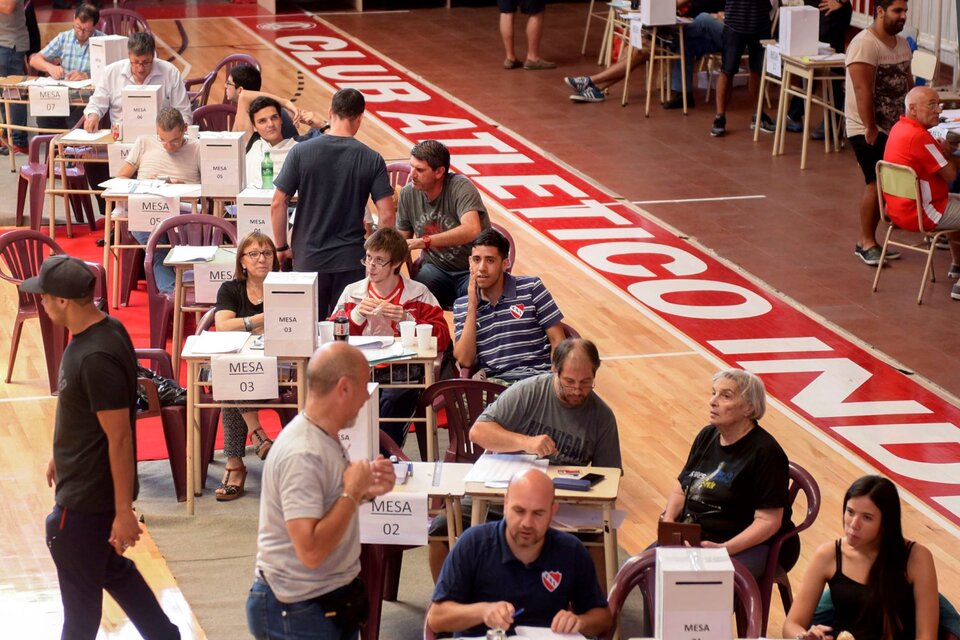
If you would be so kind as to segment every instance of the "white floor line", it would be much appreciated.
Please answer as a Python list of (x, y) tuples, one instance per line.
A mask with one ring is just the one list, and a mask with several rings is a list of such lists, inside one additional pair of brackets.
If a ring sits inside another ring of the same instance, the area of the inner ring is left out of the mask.
[(674, 199), (660, 200), (632, 201), (634, 205), (653, 204), (668, 204), (694, 202), (709, 202), (733, 200), (762, 199), (768, 197), (764, 195), (745, 195), (743, 196), (709, 197), (705, 198)]
[(696, 351), (683, 351), (679, 352), (669, 352), (661, 353), (639, 354), (609, 355), (602, 355), (601, 359), (605, 361), (640, 359), (648, 359), (666, 357), (691, 356), (690, 355), (698, 356), (701, 354)]
[(47, 395), (45, 396), (32, 396), (18, 397), (0, 398), (0, 404), (5, 403), (17, 402), (22, 401), (30, 401), (34, 402), (44, 400), (57, 400), (57, 396)]

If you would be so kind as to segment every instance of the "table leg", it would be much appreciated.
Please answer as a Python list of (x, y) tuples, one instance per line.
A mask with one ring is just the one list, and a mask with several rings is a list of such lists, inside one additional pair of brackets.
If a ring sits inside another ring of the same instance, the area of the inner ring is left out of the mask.
[(780, 99), (778, 103), (778, 113), (777, 120), (783, 122), (784, 127), (780, 132), (775, 149), (775, 155), (782, 155), (785, 150), (785, 141), (786, 137), (785, 132), (786, 116), (788, 109), (788, 104), (790, 97), (789, 93), (792, 82), (792, 74), (789, 66), (783, 65), (782, 69), (781, 88)]
[(613, 513), (614, 505), (607, 503), (603, 507), (603, 531), (606, 580), (608, 593), (613, 584), (614, 578), (618, 569), (618, 560), (617, 537), (616, 530), (613, 523)]
[[(427, 462), (435, 462), (438, 458), (439, 444), (436, 423), (436, 415), (432, 406), (425, 409), (425, 423), (424, 428), (426, 432), (427, 446)], [(432, 364), (428, 363), (424, 365), (424, 389), (428, 388), (435, 382), (434, 375), (434, 369)]]
[(305, 405), (306, 387), (306, 360), (300, 359), (296, 361), (297, 373), (297, 397), (298, 411), (303, 411)]
[[(55, 188), (55, 165), (54, 160), (62, 151), (59, 144), (50, 146), (48, 153), (53, 153), (53, 158), (48, 159), (48, 166), (47, 191), (51, 190)], [(53, 193), (49, 194), (48, 213), (49, 218), (48, 223), (50, 239), (55, 239), (55, 219), (56, 197)]]
[[(763, 104), (767, 82), (767, 73), (766, 69), (768, 52), (766, 47), (764, 47), (763, 66), (763, 70), (760, 76), (759, 90), (757, 104), (755, 115), (755, 123), (760, 123)], [(777, 120), (774, 141), (774, 155), (776, 155), (776, 146), (781, 126), (781, 120), (778, 116)], [(753, 141), (758, 143), (760, 130), (759, 126), (754, 126)], [(779, 113), (779, 102), (778, 104), (778, 115)], [(783, 95), (781, 92), (781, 100)]]
[(650, 111), (651, 92), (652, 88), (653, 72), (655, 64), (655, 54), (657, 31), (657, 26), (652, 26), (650, 53), (648, 60), (647, 65), (646, 99), (645, 117), (649, 117)]
[(627, 103), (628, 89), (631, 70), (630, 57), (632, 54), (632, 42), (628, 39), (626, 42), (626, 53), (628, 62), (626, 66), (622, 95), (621, 106), (626, 106)]
[(685, 81), (686, 77), (685, 69), (686, 65), (685, 58), (685, 46), (684, 33), (685, 29), (683, 24), (678, 25), (679, 37), (680, 70), (681, 76), (681, 93), (683, 108), (683, 114), (688, 116), (687, 98), (688, 88)]
[(187, 511), (188, 515), (194, 515), (195, 499), (195, 486), (197, 477), (194, 466), (194, 459), (196, 455), (196, 447), (195, 434), (198, 429), (198, 411), (195, 407), (199, 390), (197, 384), (197, 363), (190, 359), (187, 366), (187, 377), (186, 440), (186, 485)]
[(119, 234), (115, 234), (115, 224), (113, 216), (116, 206), (116, 200), (110, 199), (106, 199), (106, 214), (104, 228), (104, 265), (105, 269), (110, 270), (110, 258), (112, 257), (113, 269), (111, 275), (112, 305), (115, 310), (119, 307), (119, 276), (121, 268), (119, 251), (112, 248), (114, 236), (119, 237)]
[(455, 544), (458, 534), (456, 530), (459, 522), (459, 518), (456, 513), (456, 509), (454, 508), (452, 496), (444, 496), (445, 513), (447, 520), (447, 530), (448, 528), (447, 538), (448, 546), (452, 549)]
[(815, 82), (813, 72), (807, 72), (805, 79), (806, 80), (805, 93), (805, 108), (803, 134), (801, 156), (801, 170), (806, 169), (806, 164), (809, 142), (812, 99), (812, 94)]
[(61, 186), (65, 191), (63, 195), (64, 199), (65, 222), (67, 237), (72, 239), (71, 200), (71, 194), (67, 193), (68, 186), (66, 178), (68, 163), (65, 158), (58, 158), (61, 170)]
[(183, 270), (179, 265), (175, 269), (175, 289), (174, 294), (173, 327), (172, 362), (175, 377), (177, 377), (179, 371), (180, 349), (182, 326), (181, 312), (182, 306), (183, 284)]
[[(17, 170), (14, 149), (11, 115), (10, 102), (4, 99), (4, 101), (6, 132), (6, 142), (9, 152), (9, 156), (11, 171), (14, 174)], [(51, 238), (55, 237), (51, 232)]]
[(828, 127), (828, 119), (832, 118), (832, 109), (826, 105), (833, 105), (832, 79), (821, 80), (822, 86), (822, 95), (824, 103), (823, 113), (824, 139), (824, 152), (828, 154), (831, 150), (831, 138)]
[(472, 502), (471, 519), (471, 526), (476, 526), (483, 523), (485, 519), (488, 501), (486, 499), (474, 497)]

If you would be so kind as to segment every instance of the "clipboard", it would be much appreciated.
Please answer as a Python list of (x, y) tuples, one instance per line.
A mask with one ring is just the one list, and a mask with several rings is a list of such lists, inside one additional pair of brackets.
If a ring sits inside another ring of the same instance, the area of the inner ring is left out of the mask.
[(696, 547), (700, 546), (701, 525), (694, 523), (669, 522), (661, 521), (658, 523), (657, 542), (658, 546), (688, 546)]

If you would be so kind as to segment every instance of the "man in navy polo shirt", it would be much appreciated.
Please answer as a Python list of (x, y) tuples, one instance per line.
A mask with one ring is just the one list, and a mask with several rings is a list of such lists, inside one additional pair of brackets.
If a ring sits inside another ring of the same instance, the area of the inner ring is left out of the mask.
[(453, 632), (458, 636), (482, 636), (487, 628), (512, 630), (515, 625), (548, 627), (555, 633), (579, 633), (586, 636), (595, 636), (608, 630), (612, 623), (605, 596), (599, 586), (592, 561), (583, 544), (573, 535), (551, 529), (550, 523), (557, 509), (552, 481), (542, 471), (531, 469), (514, 475), (506, 492), (504, 520), (471, 527), (460, 539), (446, 560), (432, 598), (433, 603), (427, 614), (427, 624), (435, 632)]
[(454, 305), (455, 340), (454, 355), (461, 367), (479, 367), (485, 376), (509, 384), (550, 370), (551, 351), (565, 337), (560, 323), (563, 315), (538, 276), (514, 276), (506, 272), (509, 262), (509, 241), (492, 227), (480, 233), (473, 242), (470, 258), (470, 277), (467, 295), (457, 299)]

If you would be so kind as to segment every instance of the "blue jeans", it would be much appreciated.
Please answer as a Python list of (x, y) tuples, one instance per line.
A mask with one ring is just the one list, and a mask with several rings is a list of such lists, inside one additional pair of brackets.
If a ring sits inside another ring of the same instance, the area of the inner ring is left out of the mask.
[[(25, 52), (19, 52), (12, 48), (0, 46), (0, 76), (23, 75), (25, 72)], [(12, 124), (22, 126), (27, 124), (27, 109), (25, 104), (12, 104), (10, 108)], [(26, 147), (28, 143), (28, 137), (26, 132), (21, 130), (13, 130), (13, 141), (16, 146)], [(5, 118), (5, 111), (0, 110), (0, 118)]]
[(100, 626), (104, 589), (114, 598), (143, 637), (148, 640), (172, 640), (180, 638), (179, 630), (164, 613), (153, 593), (131, 560), (117, 554), (108, 542), (114, 517), (114, 512), (92, 514), (80, 513), (56, 505), (46, 520), (46, 542), (56, 567), (64, 611), (62, 638), (72, 640), (94, 640)]
[(452, 272), (445, 271), (430, 263), (424, 262), (414, 280), (424, 284), (437, 299), (442, 309), (452, 309), (456, 298), (466, 295), (469, 281), (469, 270)]
[(250, 589), (246, 606), (248, 629), (256, 640), (357, 640), (360, 632), (344, 633), (326, 616), (322, 607), (312, 600), (289, 604), (278, 601), (269, 586), (262, 578), (257, 578)]
[[(175, 288), (175, 270), (171, 267), (164, 265), (163, 262), (166, 256), (169, 252), (169, 248), (158, 248), (154, 250), (153, 261), (153, 272), (156, 288), (161, 292), (173, 292)], [(131, 231), (131, 234), (139, 244), (146, 244), (152, 232)]]
[[(709, 13), (701, 13), (694, 18), (692, 23), (688, 24), (684, 29), (684, 42), (685, 48), (684, 57), (685, 79), (688, 93), (693, 90), (693, 76), (695, 60), (705, 55), (721, 51), (722, 43), (723, 23)], [(682, 78), (680, 60), (672, 62), (671, 83), (671, 91), (676, 92), (682, 92)], [(675, 46), (679, 47), (679, 39), (676, 39)]]

